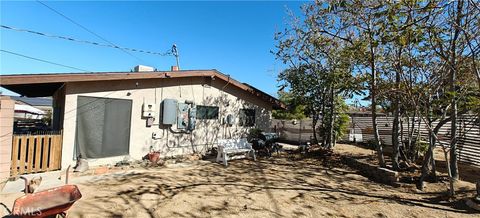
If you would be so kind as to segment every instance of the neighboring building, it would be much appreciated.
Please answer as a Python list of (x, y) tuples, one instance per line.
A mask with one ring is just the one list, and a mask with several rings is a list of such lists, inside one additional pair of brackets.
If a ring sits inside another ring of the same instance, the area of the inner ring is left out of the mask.
[(52, 98), (50, 97), (39, 97), (35, 98), (20, 96), (10, 96), (11, 98), (15, 100), (17, 104), (24, 104), (32, 106), (45, 112), (45, 114), (51, 113), (53, 109), (52, 106)]
[(41, 119), (45, 116), (46, 112), (40, 109), (30, 105), (26, 104), (25, 103), (16, 101), (15, 104), (15, 111), (14, 116), (15, 120), (37, 120)]
[(283, 103), (271, 96), (246, 84), (237, 81), (215, 70), (194, 70), (190, 71), (140, 72), (86, 73), (22, 75), (1, 75), (0, 86), (25, 96), (32, 97), (53, 96), (53, 130), (63, 130), (63, 141), (61, 162), (62, 168), (74, 163), (75, 158), (81, 154), (83, 158), (87, 158), (91, 165), (112, 164), (127, 157), (140, 159), (152, 149), (160, 151), (162, 156), (173, 156), (196, 152), (204, 152), (216, 145), (217, 139), (224, 138), (237, 138), (246, 136), (249, 129), (255, 127), (269, 131), (271, 119), (271, 110), (284, 108)]
[(44, 98), (32, 98), (17, 96), (7, 96), (15, 101), (14, 110), (14, 134), (35, 134), (39, 132), (44, 132), (50, 130), (50, 123), (52, 111), (52, 97)]
[(41, 119), (49, 116), (53, 113), (52, 102), (52, 97), (41, 97), (35, 98), (20, 96), (9, 96), (15, 100), (16, 109), (15, 112), (15, 118), (22, 119)]

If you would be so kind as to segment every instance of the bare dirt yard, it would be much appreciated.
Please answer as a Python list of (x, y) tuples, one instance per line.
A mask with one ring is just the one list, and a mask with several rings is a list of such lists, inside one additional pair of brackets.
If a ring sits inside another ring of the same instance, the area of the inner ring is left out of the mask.
[[(474, 183), (460, 181), (457, 185), (459, 196), (453, 200), (444, 197), (448, 183), (429, 184), (423, 192), (417, 191), (414, 184), (406, 184), (396, 188), (371, 181), (342, 164), (337, 154), (322, 158), (299, 154), (285, 153), (268, 159), (261, 158), (255, 162), (251, 160), (235, 160), (226, 168), (220, 164), (204, 161), (171, 165), (162, 168), (136, 169), (98, 176), (82, 181), (78, 177), (71, 180), (78, 185), (84, 197), (69, 210), (69, 217), (480, 217), (479, 213), (467, 208), (464, 203), (464, 198), (474, 196)], [(353, 155), (370, 152), (354, 146), (339, 144), (337, 152)]]

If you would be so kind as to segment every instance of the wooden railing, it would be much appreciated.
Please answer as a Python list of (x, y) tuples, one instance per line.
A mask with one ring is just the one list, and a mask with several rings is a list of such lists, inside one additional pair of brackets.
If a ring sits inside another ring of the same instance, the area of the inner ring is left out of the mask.
[(55, 133), (51, 133), (39, 135), (13, 135), (12, 151), (11, 174), (13, 176), (20, 174), (25, 174), (43, 172), (61, 169), (62, 138), (61, 132), (57, 132)]

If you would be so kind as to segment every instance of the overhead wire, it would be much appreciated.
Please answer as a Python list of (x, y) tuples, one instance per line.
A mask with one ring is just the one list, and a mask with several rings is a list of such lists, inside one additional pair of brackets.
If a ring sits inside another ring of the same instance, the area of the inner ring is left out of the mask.
[[(54, 62), (42, 59), (29, 56), (10, 51), (2, 49), (0, 49), (0, 52), (4, 52), (10, 54), (38, 61), (48, 63), (54, 65), (60, 66), (72, 69), (78, 70), (89, 73), (92, 73), (92, 71), (67, 65)], [(68, 111), (65, 111), (64, 115), (64, 119), (68, 119), (72, 118), (70, 114), (71, 113), (76, 111), (79, 107), (75, 108)], [(104, 98), (109, 96), (115, 93), (116, 92), (110, 92), (100, 98)], [(91, 102), (81, 106), (82, 107), (89, 105), (94, 102)], [(84, 112), (88, 112), (98, 107), (94, 107)], [(135, 90), (130, 92), (132, 93), (132, 94), (139, 90)], [(69, 114), (68, 116), (66, 115)]]
[(130, 51), (144, 53), (153, 55), (166, 56), (172, 56), (173, 54), (171, 50), (170, 49), (164, 52), (156, 52), (139, 49), (133, 48), (124, 47), (120, 47), (115, 45), (107, 44), (96, 42), (85, 40), (77, 39), (67, 36), (63, 36), (50, 34), (36, 31), (32, 30), (19, 28), (10, 26), (2, 25), (0, 25), (0, 27), (6, 29), (20, 32), (24, 32), (41, 36), (60, 39), (74, 42), (83, 43), (84, 43), (97, 46), (114, 48), (119, 49), (129, 50)]
[[(16, 31), (25, 32), (42, 36), (61, 39), (71, 41), (89, 44), (93, 45), (113, 48), (118, 49), (140, 61), (146, 62), (128, 51), (144, 53), (153, 55), (168, 56), (173, 55), (173, 52), (169, 50), (163, 53), (159, 52), (155, 52), (132, 48), (122, 47), (116, 45), (110, 41), (77, 22), (72, 19), (71, 18), (42, 2), (37, 0), (37, 2), (76, 25), (84, 30), (88, 32), (107, 43), (106, 44), (84, 40), (80, 40), (70, 37), (48, 34), (36, 31), (26, 29), (22, 29), (3, 25), (0, 25), (3, 28), (12, 30)], [(29, 56), (11, 51), (0, 49), (0, 52), (4, 52), (13, 55), (54, 65), (85, 72), (92, 72), (92, 71), (59, 63)], [(104, 97), (105, 97), (110, 95), (114, 93), (107, 93)], [(73, 111), (68, 111), (64, 113), (67, 114)], [(136, 90), (131, 93), (136, 91)]]
[[(174, 55), (173, 50), (168, 50), (162, 53), (160, 52), (155, 52), (138, 49), (123, 47), (118, 46), (84, 26), (62, 13), (49, 6), (41, 1), (37, 0), (37, 2), (41, 4), (50, 10), (61, 16), (67, 20), (93, 35), (109, 44), (106, 44), (84, 40), (80, 40), (70, 37), (48, 34), (36, 31), (24, 29), (17, 28), (3, 25), (0, 25), (3, 28), (23, 32), (34, 34), (41, 36), (56, 38), (71, 41), (89, 44), (98, 46), (109, 47), (113, 48), (118, 49), (140, 61), (146, 62), (128, 51), (164, 56), (169, 56)], [(82, 71), (87, 72), (93, 72), (88, 70), (54, 62), (21, 54), (14, 52), (0, 49), (0, 51), (10, 54), (46, 63), (63, 67)], [(111, 95), (113, 93), (107, 93), (104, 97)], [(68, 111), (64, 114), (66, 114), (73, 111)], [(138, 90), (132, 91), (134, 92)]]
[(2, 49), (0, 49), (1, 52), (4, 52), (9, 54), (18, 56), (23, 57), (25, 58), (34, 60), (59, 66), (76, 70), (78, 70), (86, 72), (91, 72), (91, 71), (80, 68), (75, 67), (67, 65), (54, 62), (42, 59), (29, 56), (25, 55), (10, 51)]
[(57, 10), (53, 8), (41, 1), (38, 0), (36, 1), (50, 10), (61, 16), (67, 20), (81, 28), (86, 31), (90, 33), (100, 39), (114, 47), (131, 56), (136, 59), (143, 62), (147, 62), (132, 54), (126, 50), (116, 45), (110, 41), (96, 33), (86, 27), (75, 21), (69, 17)]

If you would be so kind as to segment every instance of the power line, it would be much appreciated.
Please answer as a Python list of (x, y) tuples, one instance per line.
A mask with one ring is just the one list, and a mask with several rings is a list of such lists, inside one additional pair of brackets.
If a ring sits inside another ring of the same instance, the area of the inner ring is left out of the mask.
[[(92, 73), (91, 71), (83, 69), (70, 66), (53, 62), (37, 58), (32, 57), (25, 55), (6, 50), (0, 49), (0, 52), (4, 52), (10, 54), (34, 60), (51, 64), (68, 68), (83, 71), (88, 73)], [(77, 110), (80, 107), (78, 107), (71, 110), (65, 112), (65, 119), (69, 119), (72, 117), (67, 117), (67, 114), (69, 114)], [(108, 96), (113, 94), (116, 92), (111, 92), (103, 96), (101, 97), (103, 98), (108, 97)], [(81, 107), (87, 106), (88, 105), (95, 102), (91, 102), (84, 105), (80, 106)], [(87, 112), (96, 108), (98, 107), (94, 107), (90, 109), (89, 108)], [(130, 92), (133, 93), (139, 90), (134, 90)]]
[(148, 51), (140, 49), (131, 48), (115, 46), (114, 45), (106, 44), (84, 40), (76, 39), (71, 37), (56, 35), (45, 33), (27, 29), (23, 29), (9, 26), (1, 25), (0, 26), (2, 28), (20, 32), (24, 32), (41, 36), (54, 38), (81, 43), (84, 43), (97, 46), (114, 48), (119, 49), (129, 50), (130, 51), (143, 53), (162, 56), (168, 56), (172, 55), (172, 51), (168, 50), (167, 51), (162, 53), (158, 52)]
[(21, 54), (10, 51), (5, 50), (1, 49), (0, 50), (2, 52), (3, 52), (14, 55), (34, 60), (59, 66), (76, 70), (78, 70), (86, 72), (91, 72), (91, 71), (79, 68), (66, 65), (45, 60)]
[(51, 7), (44, 3), (38, 0), (36, 1), (41, 4), (47, 8), (61, 16), (69, 21), (74, 24), (88, 32), (94, 35), (98, 38), (106, 42), (112, 46), (119, 49), (120, 50), (129, 55), (140, 61), (145, 62), (147, 62), (139, 58), (127, 51), (117, 46), (113, 43), (101, 36), (90, 30), (84, 26), (75, 21), (67, 16)]

